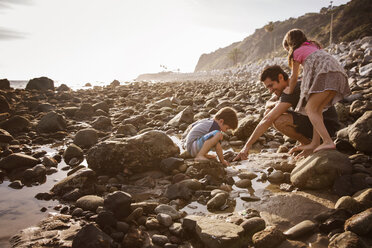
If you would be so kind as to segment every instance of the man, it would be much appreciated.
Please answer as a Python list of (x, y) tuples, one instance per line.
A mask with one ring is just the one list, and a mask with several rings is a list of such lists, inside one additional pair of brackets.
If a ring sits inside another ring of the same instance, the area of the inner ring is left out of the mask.
[[(289, 81), (288, 74), (282, 70), (281, 66), (275, 65), (266, 68), (261, 75), (261, 80), (267, 89), (276, 96), (279, 100), (273, 108), (266, 111), (264, 117), (257, 126), (254, 131), (248, 139), (244, 147), (234, 159), (234, 161), (241, 159), (243, 160), (247, 158), (249, 151), (252, 146), (263, 133), (272, 125), (279, 131), (285, 135), (300, 142), (300, 146), (291, 149), (290, 153), (301, 151), (301, 153), (297, 156), (307, 156), (313, 152), (313, 149), (305, 146), (311, 142), (313, 131), (312, 125), (308, 117), (289, 110), (290, 107), (296, 107), (300, 96), (300, 81), (297, 85), (292, 94), (287, 94), (283, 92), (288, 85)], [(340, 126), (335, 108), (333, 106), (323, 112), (323, 116), (326, 127), (331, 136), (334, 136), (337, 130), (339, 130)]]

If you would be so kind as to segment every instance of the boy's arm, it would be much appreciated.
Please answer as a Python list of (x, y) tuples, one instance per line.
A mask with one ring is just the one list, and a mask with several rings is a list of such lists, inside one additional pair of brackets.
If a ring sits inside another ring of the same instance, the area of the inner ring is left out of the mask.
[(289, 89), (285, 89), (284, 93), (288, 94), (292, 94), (296, 86), (298, 78), (299, 73), (300, 63), (297, 61), (293, 61), (292, 70), (292, 74), (289, 81)]
[(215, 147), (216, 153), (219, 159), (219, 161), (223, 164), (227, 166), (228, 165), (230, 164), (226, 161), (225, 160), (223, 156), (223, 150), (221, 145), (220, 142), (218, 142)]
[(291, 106), (291, 104), (286, 102), (280, 102), (266, 115), (264, 117), (259, 123), (256, 127), (254, 131), (249, 138), (246, 143), (242, 150), (239, 153), (234, 159), (233, 161), (239, 160), (239, 159), (243, 160), (247, 159), (248, 154), (251, 147), (262, 135), (272, 124), (277, 118), (288, 110)]

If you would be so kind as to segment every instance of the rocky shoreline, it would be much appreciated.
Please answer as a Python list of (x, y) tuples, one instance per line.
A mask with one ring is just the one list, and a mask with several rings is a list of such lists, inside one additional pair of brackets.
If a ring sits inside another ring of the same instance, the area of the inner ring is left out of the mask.
[[(60, 201), (60, 205), (36, 226), (24, 229), (10, 239), (10, 247), (240, 247), (308, 247), (308, 243), (315, 247), (372, 247), (372, 217), (372, 36), (346, 44), (337, 44), (328, 49), (340, 60), (348, 74), (352, 95), (335, 106), (344, 128), (338, 132), (336, 142), (338, 150), (320, 152), (300, 161), (294, 161), (286, 152), (295, 145), (294, 141), (271, 129), (254, 144), (254, 149), (262, 152), (251, 154), (248, 161), (236, 162), (226, 169), (217, 161), (195, 162), (180, 146), (179, 141), (190, 123), (196, 120), (210, 117), (222, 107), (229, 106), (238, 110), (239, 126), (236, 131), (224, 134), (223, 144), (226, 159), (231, 161), (235, 151), (239, 150), (263, 116), (265, 102), (271, 97), (257, 78), (265, 66), (273, 61), (267, 60), (213, 73), (199, 82), (193, 79), (198, 77), (183, 75), (182, 81), (158, 83), (138, 82), (122, 85), (116, 81), (109, 86), (73, 91), (65, 85), (55, 88), (52, 80), (45, 78), (31, 79), (25, 89), (10, 89), (8, 80), (0, 80), (0, 158), (0, 181), (11, 181), (9, 187), (19, 190), (44, 183), (46, 178), (62, 169), (67, 171), (67, 176), (50, 187), (50, 191), (36, 193), (35, 198), (46, 203), (52, 199)], [(53, 146), (59, 153), (52, 155), (37, 149), (41, 146)], [(285, 59), (275, 58), (275, 63), (285, 66)], [(68, 165), (60, 168), (61, 163)]]

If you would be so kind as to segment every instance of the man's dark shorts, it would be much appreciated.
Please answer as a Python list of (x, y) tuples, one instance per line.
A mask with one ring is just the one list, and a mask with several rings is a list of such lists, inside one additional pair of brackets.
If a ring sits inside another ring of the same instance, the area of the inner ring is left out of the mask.
[[(313, 127), (308, 117), (292, 111), (287, 111), (292, 115), (295, 128), (295, 130), (299, 133), (310, 139), (312, 138), (313, 134)], [(340, 128), (340, 124), (337, 121), (324, 119), (324, 122), (327, 130), (331, 137), (335, 137), (336, 133)]]

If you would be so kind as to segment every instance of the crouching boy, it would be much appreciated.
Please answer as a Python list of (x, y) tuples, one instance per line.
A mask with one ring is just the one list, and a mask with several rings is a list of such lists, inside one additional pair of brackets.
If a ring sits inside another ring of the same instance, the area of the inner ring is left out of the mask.
[(219, 161), (226, 166), (230, 164), (224, 160), (223, 153), (220, 141), (224, 138), (222, 132), (226, 132), (226, 130), (231, 129), (233, 130), (237, 128), (238, 124), (238, 120), (237, 115), (235, 110), (229, 107), (225, 107), (218, 111), (214, 117), (214, 119), (204, 119), (196, 122), (192, 124), (192, 128), (187, 135), (186, 140), (186, 148), (189, 153), (197, 160), (206, 160), (209, 158), (214, 158), (214, 156), (208, 154), (211, 148), (215, 147), (215, 150), (217, 154)]

